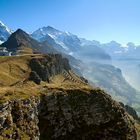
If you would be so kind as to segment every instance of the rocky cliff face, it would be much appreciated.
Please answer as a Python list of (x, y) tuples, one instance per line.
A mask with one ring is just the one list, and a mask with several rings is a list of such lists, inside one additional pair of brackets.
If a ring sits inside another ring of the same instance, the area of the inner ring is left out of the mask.
[[(27, 56), (4, 58), (0, 61), (2, 68), (6, 72), (8, 77), (13, 79), (11, 83), (6, 85), (6, 83), (0, 86), (0, 140), (82, 140), (80, 139), (87, 140), (136, 140), (136, 134), (133, 120), (128, 115), (120, 104), (111, 99), (111, 97), (101, 90), (92, 88), (80, 78), (72, 72), (70, 68), (67, 60), (63, 58), (59, 55), (49, 55), (45, 56), (41, 55), (27, 55)], [(37, 82), (32, 79), (31, 81), (31, 73), (34, 73), (41, 82), (34, 84)], [(0, 72), (0, 76), (5, 78), (5, 73)], [(12, 84), (13, 80), (16, 80), (13, 82), (17, 84)], [(21, 82), (15, 82), (17, 81), (23, 81)], [(26, 79), (25, 81), (22, 79)]]
[(49, 82), (49, 78), (52, 76), (62, 73), (64, 70), (67, 71), (71, 70), (68, 60), (65, 58), (61, 58), (63, 57), (59, 54), (53, 54), (46, 57), (47, 58), (43, 57), (45, 58), (40, 58), (36, 59), (36, 58), (30, 60), (29, 65), (32, 71), (30, 75), (29, 79), (32, 80), (38, 84), (42, 81), (46, 81)]
[(136, 136), (135, 129), (133, 125), (133, 121), (129, 117), (125, 111), (120, 106), (101, 90), (92, 90), (86, 91), (77, 89), (69, 90), (57, 90), (53, 89), (42, 95), (37, 97), (31, 97), (27, 99), (17, 99), (12, 101), (8, 101), (0, 105), (0, 139), (9, 139), (13, 140), (17, 139), (47, 140), (57, 139), (64, 140), (77, 140), (86, 139), (91, 140), (95, 139), (106, 140), (135, 140)]
[(38, 116), (38, 111), (39, 99), (34, 97), (32, 97), (26, 100), (18, 99), (12, 101), (8, 101), (2, 104), (0, 104), (0, 139), (20, 140), (20, 139), (27, 140), (31, 138), (35, 140), (38, 140), (40, 132), (39, 134), (38, 121), (39, 123)]

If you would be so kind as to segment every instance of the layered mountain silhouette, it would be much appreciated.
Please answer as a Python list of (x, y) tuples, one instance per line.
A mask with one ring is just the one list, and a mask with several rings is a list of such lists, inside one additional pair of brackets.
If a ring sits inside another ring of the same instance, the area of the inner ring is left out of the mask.
[[(109, 93), (114, 98), (122, 102), (131, 106), (134, 104), (138, 106), (139, 102), (137, 97), (138, 97), (137, 91), (133, 88), (127, 82), (123, 77), (121, 70), (116, 68), (117, 67), (112, 66), (111, 62), (111, 58), (102, 48), (100, 42), (94, 41), (89, 41), (85, 39), (79, 38), (75, 35), (72, 34), (68, 32), (63, 32), (53, 28), (49, 26), (50, 27), (45, 27), (41, 28), (36, 31), (31, 35), (27, 34), (24, 30), (19, 29), (10, 36), (7, 41), (2, 44), (1, 47), (7, 48), (8, 51), (12, 52), (13, 55), (40, 53), (46, 54), (47, 53), (61, 53), (63, 57), (64, 57), (68, 58), (72, 68), (76, 73), (83, 77), (83, 76), (87, 79), (88, 79), (91, 84), (98, 87), (101, 87)], [(137, 107), (137, 111), (140, 111), (139, 107)], [(110, 43), (115, 45), (115, 42)]]
[(63, 32), (56, 29), (50, 26), (46, 27), (44, 27), (39, 29), (32, 33), (32, 37), (38, 40), (38, 41), (42, 41), (41, 42), (46, 40), (48, 39), (48, 35), (49, 36), (55, 40), (55, 42), (61, 46), (64, 52), (68, 52), (68, 53), (76, 51), (79, 49), (80, 49), (80, 41), (78, 37), (77, 36), (67, 32)]
[(96, 61), (99, 60), (109, 60), (111, 59), (109, 55), (101, 48), (93, 44), (83, 44), (83, 40), (77, 36), (69, 32), (66, 32), (60, 31), (52, 27), (48, 26), (49, 27), (44, 27), (37, 30), (31, 34), (32, 37), (41, 42), (45, 42), (45, 41), (50, 43), (50, 45), (55, 46), (55, 49), (60, 50), (58, 51), (63, 52), (72, 55), (77, 58), (80, 59), (84, 57), (84, 59), (96, 59)]
[(23, 31), (24, 30), (19, 29), (11, 35), (6, 42), (5, 42), (0, 46), (3, 47), (7, 48), (7, 50), (17, 54), (20, 53), (52, 53), (57, 52), (54, 48), (46, 43), (44, 45), (41, 43), (40, 43), (34, 39), (30, 37), (30, 35)]
[(79, 69), (77, 69), (81, 62), (73, 57), (73, 56), (63, 53), (63, 51), (61, 52), (59, 48), (56, 48), (60, 46), (50, 37), (48, 38), (51, 40), (47, 41), (39, 42), (31, 37), (31, 36), (24, 31), (20, 29), (18, 29), (18, 30), (11, 34), (11, 35), (6, 42), (5, 42), (0, 46), (1, 48), (5, 48), (14, 55), (18, 55), (31, 54), (41, 54), (39, 53), (46, 54), (51, 53), (55, 54), (58, 53), (62, 55), (64, 57), (68, 58), (70, 62), (71, 65), (72, 63), (72, 67), (78, 74), (82, 75)]

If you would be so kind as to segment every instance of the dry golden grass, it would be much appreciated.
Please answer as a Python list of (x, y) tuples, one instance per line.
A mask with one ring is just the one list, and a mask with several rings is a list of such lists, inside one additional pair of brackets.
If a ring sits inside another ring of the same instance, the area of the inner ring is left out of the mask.
[(140, 124), (136, 123), (135, 124), (137, 135), (137, 140), (140, 140)]
[(22, 56), (18, 56), (8, 57), (3, 56), (5, 57), (0, 57), (0, 85), (3, 86), (9, 86), (19, 81), (22, 81), (27, 78), (30, 72), (30, 68), (28, 67), (28, 63), (31, 58), (34, 57), (43, 57), (40, 55), (26, 55)]
[(34, 96), (39, 95), (40, 91), (40, 87), (34, 83), (33, 82), (29, 82), (24, 85), (20, 85), (19, 87), (17, 86), (9, 87), (11, 86), (7, 87), (0, 87), (0, 102), (4, 102), (8, 100), (22, 98), (27, 98), (31, 96)]
[(28, 54), (28, 55), (17, 56), (7, 57), (0, 57), (0, 102), (2, 102), (11, 99), (22, 98), (26, 98), (30, 96), (37, 95), (38, 95), (43, 92), (49, 90), (47, 89), (59, 90), (64, 89), (62, 90), (73, 89), (81, 89), (90, 90), (91, 88), (90, 86), (83, 83), (82, 83), (80, 78), (76, 76), (73, 72), (68, 72), (68, 77), (62, 74), (56, 75), (50, 78), (50, 83), (43, 82), (42, 81), (40, 85), (36, 85), (34, 82), (26, 80), (26, 78), (27, 80), (31, 71), (31, 70), (28, 64), (31, 59), (34, 58), (41, 58), (45, 57), (42, 55), (36, 54), (38, 55), (32, 54), (33, 55)]
[(17, 52), (19, 55), (26, 54), (33, 54), (33, 50), (31, 48), (27, 47), (23, 47), (25, 46), (21, 47), (20, 47)]

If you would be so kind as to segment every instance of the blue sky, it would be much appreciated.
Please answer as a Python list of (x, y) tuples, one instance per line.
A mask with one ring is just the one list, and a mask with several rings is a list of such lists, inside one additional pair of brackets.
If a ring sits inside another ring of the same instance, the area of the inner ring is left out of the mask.
[(84, 37), (91, 40), (98, 40), (102, 42), (107, 42), (113, 40), (115, 40), (123, 44), (125, 44), (130, 41), (140, 45), (140, 0), (0, 0), (0, 20), (13, 29), (21, 28), (28, 32), (31, 32), (35, 30), (40, 27), (49, 25), (58, 29), (71, 32), (81, 37)]

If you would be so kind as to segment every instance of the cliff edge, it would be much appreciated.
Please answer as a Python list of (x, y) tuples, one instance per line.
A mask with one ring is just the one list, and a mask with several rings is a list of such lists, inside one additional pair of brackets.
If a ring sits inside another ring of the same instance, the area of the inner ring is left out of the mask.
[(60, 55), (54, 54), (52, 55), (28, 55), (9, 57), (2, 57), (0, 60), (0, 104), (0, 140), (70, 140), (136, 140), (137, 138), (133, 119), (129, 116), (121, 106), (102, 90), (90, 87), (85, 79), (78, 76), (72, 71), (67, 60)]

